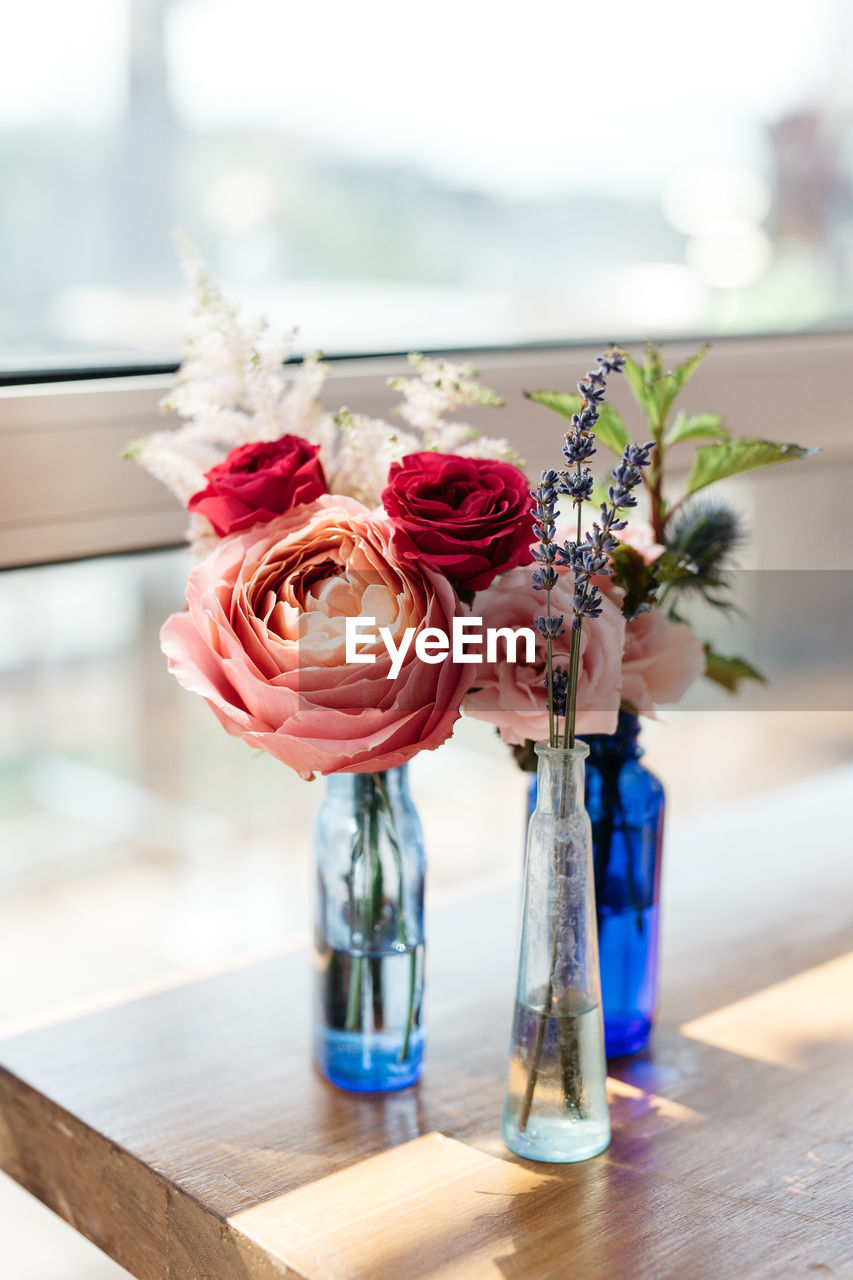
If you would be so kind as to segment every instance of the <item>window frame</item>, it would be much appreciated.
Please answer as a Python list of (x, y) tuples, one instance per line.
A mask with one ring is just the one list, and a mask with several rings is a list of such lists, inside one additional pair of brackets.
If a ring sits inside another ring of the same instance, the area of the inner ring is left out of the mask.
[[(172, 374), (161, 372), (0, 385), (0, 569), (180, 545), (186, 514), (164, 487), (120, 456), (130, 440), (170, 425), (157, 406), (172, 384)], [(688, 409), (721, 412), (732, 432), (820, 446), (824, 453), (815, 463), (824, 467), (853, 454), (853, 333), (815, 333), (803, 335), (717, 339), (684, 396)], [(534, 346), (444, 353), (449, 358), (473, 361), (484, 382), (505, 397), (505, 409), (469, 409), (459, 415), (490, 434), (506, 436), (527, 461), (531, 477), (552, 460), (560, 429), (555, 419), (524, 399), (525, 389), (569, 389), (594, 358), (596, 348), (588, 344)], [(387, 387), (387, 377), (406, 371), (405, 357), (392, 355), (333, 358), (323, 401), (330, 410), (345, 405), (357, 412), (388, 418), (399, 396)], [(665, 363), (674, 364), (697, 348), (698, 341), (677, 340), (664, 344)], [(632, 403), (625, 387), (617, 381), (612, 396), (617, 408), (630, 414)]]

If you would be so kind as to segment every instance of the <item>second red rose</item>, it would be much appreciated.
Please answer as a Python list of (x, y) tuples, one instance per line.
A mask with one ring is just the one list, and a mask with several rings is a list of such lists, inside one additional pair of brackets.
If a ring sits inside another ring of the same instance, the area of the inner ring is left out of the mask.
[(531, 561), (528, 479), (513, 465), (495, 460), (423, 451), (406, 456), (401, 462), (392, 464), (381, 500), (399, 535), (397, 553), (418, 560), (442, 573), (466, 592), (484, 589), (502, 571)]

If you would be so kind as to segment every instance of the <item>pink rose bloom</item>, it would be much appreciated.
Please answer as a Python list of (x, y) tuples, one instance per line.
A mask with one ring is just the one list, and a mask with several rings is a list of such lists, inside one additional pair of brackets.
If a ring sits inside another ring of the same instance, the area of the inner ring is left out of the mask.
[[(545, 642), (537, 635), (536, 663), (502, 661), (477, 667), (472, 689), (465, 701), (464, 711), (473, 716), (496, 724), (505, 743), (521, 744), (528, 740), (540, 741), (548, 738), (547, 692), (545, 682)], [(586, 621), (582, 627), (576, 729), (580, 733), (611, 733), (615, 731), (621, 694), (621, 676), (625, 623), (617, 604), (605, 597), (601, 617)], [(483, 627), (531, 627), (533, 618), (545, 613), (544, 594), (534, 589), (529, 568), (520, 567), (503, 574), (486, 590), (477, 595), (471, 610), (474, 616), (483, 618)], [(573, 592), (571, 575), (565, 572), (551, 595), (551, 613), (570, 619)], [(567, 669), (571, 637), (569, 628), (554, 644), (554, 659)], [(524, 645), (519, 644), (516, 657), (524, 658)], [(501, 639), (498, 652), (505, 653)]]
[[(625, 649), (622, 667), (622, 699), (639, 714), (655, 718), (655, 705), (678, 702), (692, 683), (705, 672), (705, 653), (701, 642), (687, 624), (671, 622), (657, 607), (640, 614), (626, 626)], [(612, 594), (614, 598), (622, 594), (614, 590)]]
[(189, 574), (186, 611), (169, 618), (161, 630), (161, 646), (180, 685), (203, 696), (227, 730), (287, 764), (307, 779), (318, 773), (379, 771), (405, 763), (421, 750), (437, 748), (449, 736), (476, 668), (446, 661), (430, 665), (416, 659), (413, 639), (397, 677), (388, 679), (392, 660), (381, 640), (359, 646), (359, 653), (375, 653), (373, 664), (346, 663), (345, 618), (367, 616), (390, 630), (397, 647), (407, 627), (452, 629), (452, 617), (463, 611), (451, 587), (439, 573), (397, 559), (391, 548), (392, 526), (382, 513), (371, 512), (351, 498), (326, 496), (270, 523), (226, 538)]

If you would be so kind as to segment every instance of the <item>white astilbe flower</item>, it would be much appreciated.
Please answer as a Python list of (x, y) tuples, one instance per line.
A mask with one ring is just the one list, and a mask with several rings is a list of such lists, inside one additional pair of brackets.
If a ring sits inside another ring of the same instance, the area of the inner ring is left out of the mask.
[(497, 394), (477, 382), (477, 370), (469, 364), (456, 364), (440, 359), (433, 359), (414, 353), (407, 358), (418, 375), (413, 378), (389, 378), (388, 385), (402, 392), (405, 401), (395, 411), (411, 426), (424, 433), (424, 447), (433, 447), (428, 434), (438, 426), (445, 415), (458, 408), (479, 405), (501, 407), (504, 402)]
[(386, 487), (389, 469), (392, 463), (421, 448), (421, 440), (417, 437), (393, 427), (384, 421), (342, 410), (335, 419), (338, 434), (334, 449), (324, 457), (324, 467), (330, 491), (350, 496), (372, 508), (380, 505), (382, 491)]
[(524, 461), (505, 439), (482, 436), (479, 430), (468, 424), (444, 421), (443, 415), (457, 408), (478, 405), (501, 407), (504, 402), (497, 394), (477, 382), (477, 370), (469, 364), (459, 365), (414, 354), (409, 356), (409, 362), (418, 371), (415, 378), (390, 378), (389, 385), (403, 393), (404, 402), (394, 411), (423, 434), (419, 448), (471, 457), (495, 459), (524, 469)]
[[(205, 487), (205, 473), (240, 444), (277, 439), (286, 434), (296, 434), (326, 447), (335, 439), (334, 421), (320, 408), (319, 397), (328, 369), (314, 354), (286, 373), (283, 364), (291, 352), (293, 334), (277, 335), (260, 319), (243, 316), (210, 280), (196, 251), (183, 237), (179, 241), (180, 259), (192, 292), (194, 308), (187, 334), (184, 357), (172, 391), (161, 403), (161, 410), (178, 412), (184, 420), (174, 431), (159, 431), (130, 445), (125, 454), (165, 484), (185, 506), (191, 496)], [(208, 546), (212, 531), (207, 520), (191, 519), (187, 537), (198, 555)]]
[(179, 430), (157, 432), (132, 443), (125, 449), (124, 456), (140, 465), (170, 490), (185, 506), (193, 494), (205, 487), (205, 472), (222, 459), (220, 449), (204, 440), (198, 439)]
[[(208, 276), (199, 255), (186, 239), (178, 239), (181, 262), (195, 302), (186, 338), (183, 361), (170, 394), (161, 403), (162, 410), (176, 412), (184, 419), (176, 429), (159, 431), (132, 443), (125, 453), (164, 484), (185, 504), (206, 486), (206, 473), (237, 446), (294, 434), (320, 446), (320, 457), (330, 492), (353, 497), (370, 507), (379, 506), (391, 464), (421, 449), (504, 461), (523, 468), (523, 463), (506, 441), (484, 437), (472, 426), (444, 421), (445, 414), (464, 406), (504, 404), (495, 393), (479, 385), (474, 367), (412, 354), (408, 359), (417, 376), (388, 380), (404, 394), (397, 412), (412, 430), (402, 430), (386, 422), (344, 410), (334, 417), (322, 410), (320, 396), (329, 369), (316, 354), (285, 371), (284, 364), (292, 350), (293, 334), (276, 334), (262, 319), (249, 317), (225, 297)], [(208, 520), (192, 514), (186, 535), (196, 556), (205, 556), (218, 540)]]

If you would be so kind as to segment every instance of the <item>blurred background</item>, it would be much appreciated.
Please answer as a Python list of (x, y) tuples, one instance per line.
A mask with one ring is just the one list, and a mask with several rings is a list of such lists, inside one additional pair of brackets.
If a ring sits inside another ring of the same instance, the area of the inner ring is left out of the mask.
[(242, 0), (31, 0), (11, 15), (0, 55), (0, 357), (6, 366), (173, 359), (181, 328), (183, 290), (169, 233), (180, 226), (196, 241), (229, 291), (299, 329), (302, 345), (331, 353), (423, 349), (597, 337), (792, 331), (848, 325), (853, 315), (853, 85), (849, 73), (853, 10), (842, 0), (811, 0), (807, 21), (764, 0), (720, 0), (690, 23), (677, 0), (640, 5), (530, 0), (522, 21), (507, 6), (435, 0), (426, 11), (382, 0), (301, 5)]
[[(524, 8), (435, 0), (427, 9), (379, 0), (302, 5), (238, 0), (32, 0), (7, 15), (0, 53), (0, 368), (9, 382), (98, 369), (140, 373), (177, 362), (187, 303), (170, 233), (179, 226), (198, 244), (225, 290), (282, 326), (299, 325), (298, 349), (354, 354), (607, 340), (813, 333), (853, 329), (853, 9), (842, 0), (812, 0), (807, 15), (763, 0), (720, 0), (690, 21), (676, 0), (599, 5), (531, 0)], [(306, 784), (222, 732), (201, 700), (187, 696), (167, 674), (156, 636), (163, 619), (181, 606), (188, 559), (183, 548), (119, 556), (105, 540), (102, 558), (0, 571), (0, 1034), (305, 939), (308, 925), (310, 821), (323, 783)], [(736, 806), (834, 769), (853, 759), (851, 536), (843, 524), (853, 466), (847, 421), (834, 420), (834, 445), (815, 461), (734, 482), (730, 494), (757, 534), (745, 563), (744, 604), (764, 593), (758, 624), (716, 638), (722, 648), (751, 657), (774, 681), (739, 703), (703, 689), (644, 731), (649, 763), (668, 785), (671, 845), (687, 857), (692, 827), (711, 807)], [(467, 721), (446, 747), (413, 763), (413, 791), (426, 828), (433, 900), (520, 871), (525, 783), (488, 725)], [(0, 1184), (0, 1271), (7, 1280), (98, 1280), (123, 1273), (4, 1178)], [(813, 418), (766, 423), (767, 436), (818, 445), (833, 409), (815, 380)], [(813, 566), (817, 544), (823, 576), (808, 597), (806, 580), (763, 576)], [(15, 462), (2, 461), (8, 493), (16, 486)], [(721, 407), (687, 396), (692, 411)], [(577, 372), (567, 351), (565, 386)]]

